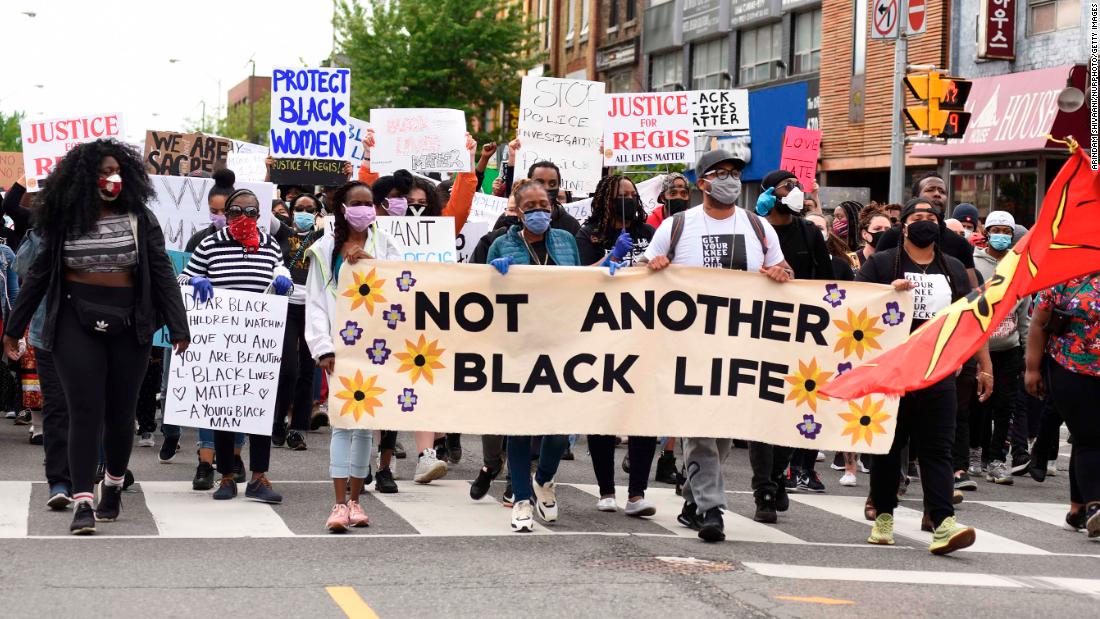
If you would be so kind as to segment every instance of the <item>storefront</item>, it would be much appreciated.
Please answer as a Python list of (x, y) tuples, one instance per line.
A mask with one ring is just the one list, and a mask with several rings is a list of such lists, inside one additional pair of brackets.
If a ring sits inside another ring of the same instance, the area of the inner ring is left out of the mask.
[(1087, 68), (1082, 65), (1060, 67), (975, 79), (966, 106), (972, 117), (963, 138), (943, 145), (918, 144), (912, 148), (913, 157), (939, 158), (950, 177), (948, 185), (950, 204), (969, 203), (976, 205), (982, 217), (992, 210), (1010, 211), (1018, 223), (1028, 226), (1033, 224), (1047, 187), (1067, 158), (1066, 148), (1047, 137), (1063, 138), (1072, 134), (1087, 150), (1089, 141), (1087, 104), (1072, 112), (1060, 111), (1058, 105), (1059, 94), (1070, 84), (1085, 91)]

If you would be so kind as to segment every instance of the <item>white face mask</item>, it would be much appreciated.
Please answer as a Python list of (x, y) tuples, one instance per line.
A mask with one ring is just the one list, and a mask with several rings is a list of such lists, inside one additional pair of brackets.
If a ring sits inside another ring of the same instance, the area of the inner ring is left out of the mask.
[(804, 192), (799, 188), (796, 187), (791, 189), (787, 196), (782, 198), (781, 202), (789, 208), (796, 214), (801, 212), (804, 207)]

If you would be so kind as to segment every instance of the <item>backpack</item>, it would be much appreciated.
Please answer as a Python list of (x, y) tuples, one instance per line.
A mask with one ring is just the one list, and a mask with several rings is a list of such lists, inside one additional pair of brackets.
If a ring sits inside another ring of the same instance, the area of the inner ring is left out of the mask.
[[(681, 239), (685, 223), (685, 211), (677, 212), (673, 217), (673, 220), (669, 248), (666, 256), (670, 263), (673, 261), (678, 244)], [(748, 212), (750, 224), (762, 248), (763, 253), (766, 258), (768, 251), (768, 245), (766, 235), (761, 220), (760, 216), (755, 213)]]

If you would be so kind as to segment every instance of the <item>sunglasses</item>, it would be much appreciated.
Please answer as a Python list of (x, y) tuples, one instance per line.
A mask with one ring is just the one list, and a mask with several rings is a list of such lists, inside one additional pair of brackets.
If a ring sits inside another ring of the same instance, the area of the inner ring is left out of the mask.
[(235, 217), (243, 215), (248, 218), (257, 219), (260, 215), (259, 207), (248, 207), (242, 208), (237, 206), (233, 206), (225, 210), (228, 216)]

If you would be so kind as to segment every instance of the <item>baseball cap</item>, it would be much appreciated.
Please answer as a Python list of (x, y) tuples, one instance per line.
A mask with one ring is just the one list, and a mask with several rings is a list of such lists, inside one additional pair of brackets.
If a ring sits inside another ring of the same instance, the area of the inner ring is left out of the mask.
[(728, 151), (721, 149), (715, 149), (707, 152), (700, 156), (696, 164), (695, 169), (696, 177), (700, 178), (713, 168), (719, 164), (728, 161), (732, 162), (737, 170), (743, 170), (745, 166), (745, 162)]
[(1015, 229), (1015, 221), (1013, 215), (1005, 211), (991, 211), (986, 218), (985, 225), (986, 229), (993, 226), (1004, 226)]

